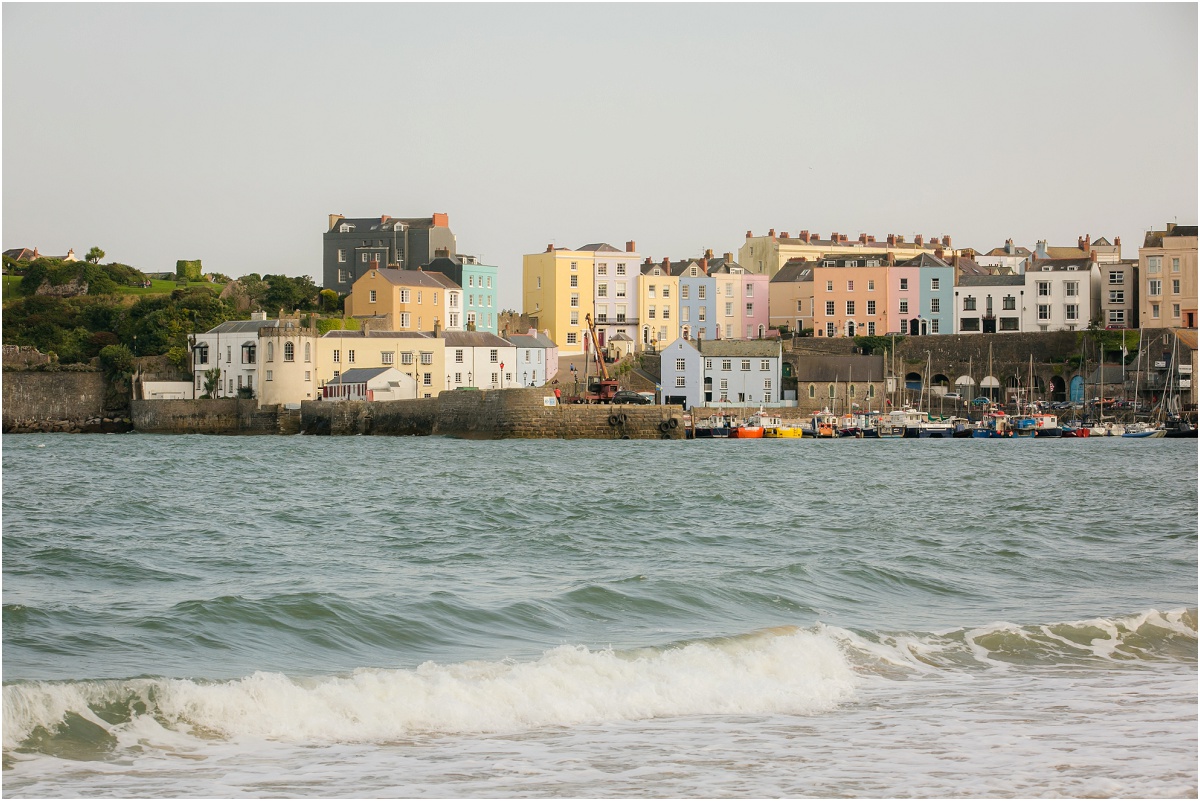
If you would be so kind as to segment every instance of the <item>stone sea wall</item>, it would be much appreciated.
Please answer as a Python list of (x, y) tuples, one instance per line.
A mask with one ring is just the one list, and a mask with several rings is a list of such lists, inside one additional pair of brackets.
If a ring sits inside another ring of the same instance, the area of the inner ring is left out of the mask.
[(7, 433), (26, 433), (36, 431), (102, 431), (128, 429), (129, 422), (123, 410), (106, 409), (107, 384), (102, 373), (79, 371), (5, 371), (0, 379), (3, 383), (3, 431)]

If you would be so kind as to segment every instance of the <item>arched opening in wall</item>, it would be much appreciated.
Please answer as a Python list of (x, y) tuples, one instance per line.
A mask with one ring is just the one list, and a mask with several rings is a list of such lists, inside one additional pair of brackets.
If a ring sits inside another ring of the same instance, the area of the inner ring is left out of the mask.
[(968, 400), (972, 399), (976, 396), (975, 391), (976, 384), (973, 378), (964, 375), (957, 378), (954, 383), (956, 391), (963, 395), (964, 399)]
[(1027, 400), (1023, 391), (1024, 387), (1020, 377), (1015, 375), (1011, 375), (1006, 378), (1004, 382), (1005, 392), (1004, 398), (1006, 402), (1014, 402), (1018, 400)]
[(765, 334), (765, 326), (759, 324), (758, 331), (758, 338), (760, 339), (764, 338)]
[(1082, 376), (1076, 375), (1070, 379), (1069, 400), (1074, 403), (1080, 403), (1084, 401), (1084, 396), (1085, 382)]
[(950, 381), (946, 375), (938, 373), (931, 378), (931, 384), (930, 388), (932, 394), (943, 395), (949, 391)]
[(905, 377), (905, 389), (915, 392), (920, 392), (923, 386), (923, 382), (921, 374), (916, 372), (908, 372)]
[(849, 337), (855, 337), (855, 325), (854, 321), (848, 321), (846, 325), (846, 335)]
[(650, 341), (650, 330), (648, 326), (644, 326), (642, 330), (642, 345), (648, 345)]
[(1050, 387), (1051, 395), (1050, 400), (1053, 402), (1064, 402), (1067, 400), (1066, 393), (1067, 386), (1065, 380), (1060, 376), (1052, 376), (1050, 380)]
[(1029, 400), (1048, 400), (1045, 382), (1041, 376), (1034, 375), (1032, 388), (1033, 392), (1033, 397)]
[(690, 330), (690, 326), (685, 325), (682, 329), (682, 338), (685, 340), (691, 340)]
[(998, 379), (994, 376), (988, 375), (983, 378), (980, 383), (981, 396), (986, 397), (993, 402), (999, 401), (1000, 396), (1000, 391), (1001, 385)]
[(816, 392), (815, 385), (810, 383), (808, 387), (808, 397), (811, 399), (815, 399)]

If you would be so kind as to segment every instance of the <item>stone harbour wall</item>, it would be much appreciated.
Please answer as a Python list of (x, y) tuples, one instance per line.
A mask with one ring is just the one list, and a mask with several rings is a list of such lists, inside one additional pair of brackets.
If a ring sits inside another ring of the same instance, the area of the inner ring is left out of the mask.
[[(70, 371), (5, 371), (0, 379), (3, 383), (3, 431), (7, 433), (25, 433), (35, 431), (120, 430), (121, 425), (128, 425), (124, 411), (105, 409), (107, 382), (100, 372)], [(104, 429), (106, 417), (108, 429)]]

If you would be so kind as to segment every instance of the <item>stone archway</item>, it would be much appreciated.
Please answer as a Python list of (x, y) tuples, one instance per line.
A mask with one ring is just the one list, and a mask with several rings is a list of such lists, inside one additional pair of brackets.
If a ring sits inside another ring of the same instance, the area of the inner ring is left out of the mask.
[(983, 378), (980, 383), (980, 388), (982, 396), (989, 398), (993, 402), (999, 399), (1001, 385), (999, 380), (995, 376), (989, 375)]
[(1057, 375), (1050, 378), (1050, 400), (1053, 402), (1063, 402), (1067, 400), (1066, 391), (1067, 387), (1066, 382), (1062, 377)]
[(950, 391), (950, 380), (946, 375), (938, 373), (932, 377), (930, 383), (930, 389), (932, 393), (942, 395)]

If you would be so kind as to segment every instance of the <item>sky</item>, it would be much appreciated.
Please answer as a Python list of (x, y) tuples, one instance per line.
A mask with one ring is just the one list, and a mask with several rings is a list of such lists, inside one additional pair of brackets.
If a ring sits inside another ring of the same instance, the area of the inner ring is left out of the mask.
[(1004, 243), (1073, 245), (1079, 236), (1121, 238), (1125, 258), (1134, 258), (1147, 228), (1197, 223), (1197, 5), (1193, 3), (816, 4), (632, 3), (86, 4), (6, 2), (3, 6), (3, 248), (34, 247), (51, 256), (101, 246), (107, 257), (147, 271), (173, 270), (177, 259), (202, 259), (205, 268), (235, 277), (249, 273), (321, 276), (322, 238), (331, 212), (355, 217), (448, 215), (459, 249), (501, 269), (500, 306), (519, 309), (522, 254), (589, 243), (636, 241), (641, 256), (676, 259), (738, 250), (747, 230), (950, 237), (955, 246), (987, 251)]

